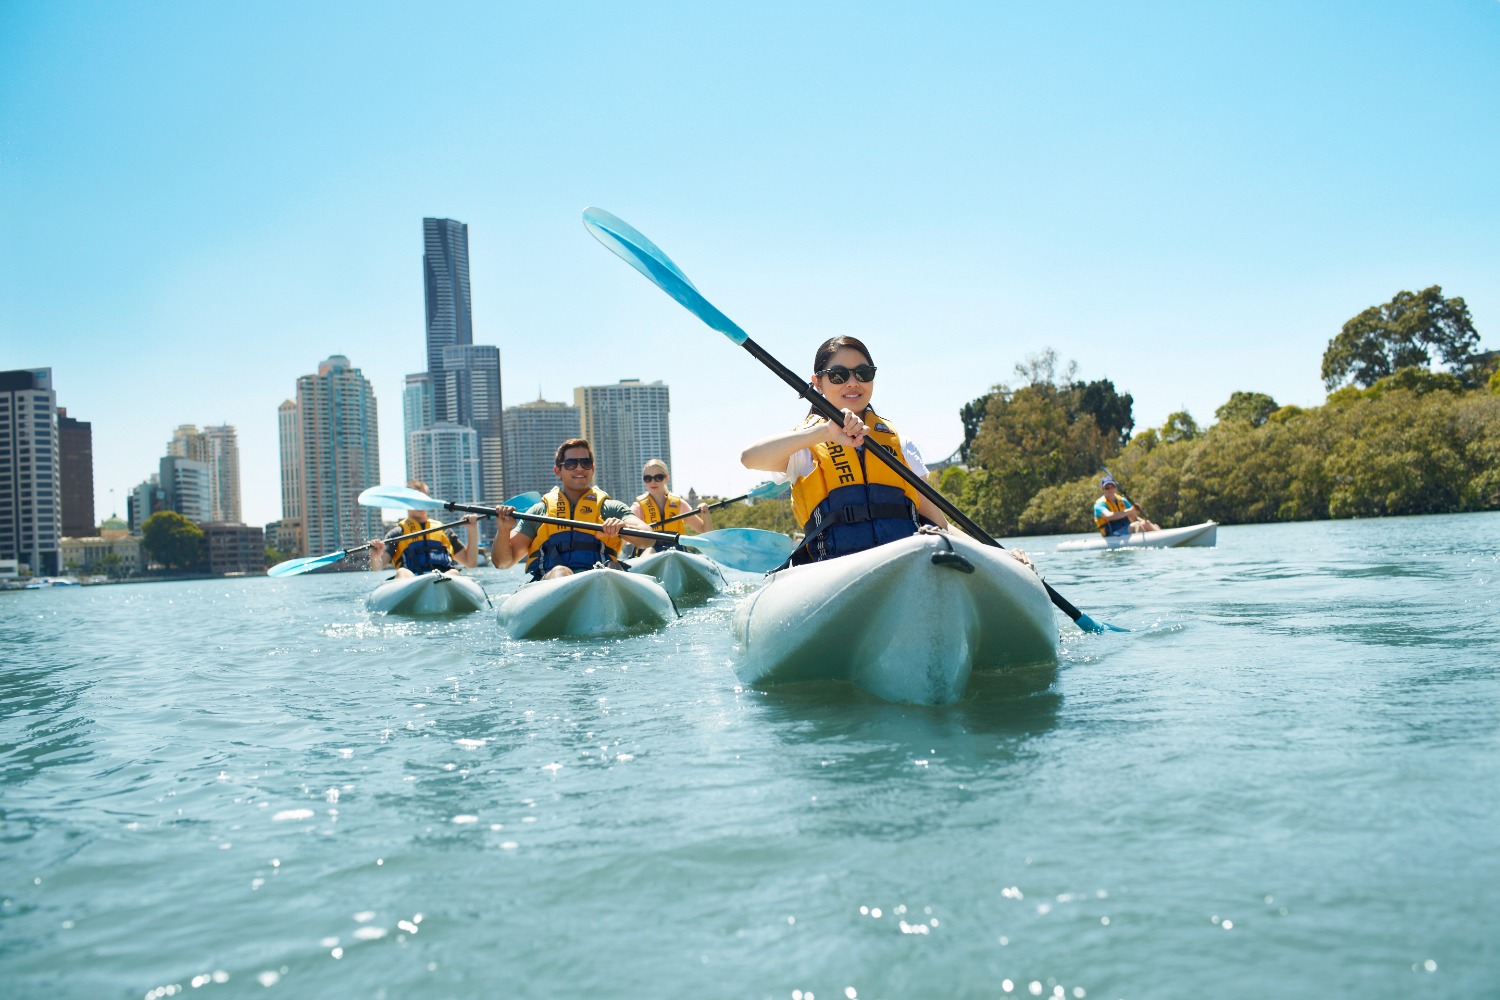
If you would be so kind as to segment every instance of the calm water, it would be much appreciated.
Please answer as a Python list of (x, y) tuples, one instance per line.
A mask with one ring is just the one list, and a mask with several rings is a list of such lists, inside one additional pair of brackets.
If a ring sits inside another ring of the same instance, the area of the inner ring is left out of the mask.
[[(1055, 587), (1089, 613), (1138, 631), (1085, 637), (1059, 616), (1063, 653), (1053, 684), (1040, 692), (989, 679), (952, 709), (880, 704), (839, 687), (770, 694), (739, 689), (729, 663), (727, 597), (654, 634), (613, 642), (509, 642), (489, 614), (440, 623), (386, 618), (365, 611), (366, 574), (84, 588), (0, 595), (0, 992), (9, 997), (730, 997), (828, 1000), (949, 997), (1497, 997), (1500, 989), (1500, 514), (1220, 529), (1218, 549), (1055, 554), (1050, 540), (1024, 540)], [(516, 579), (493, 571), (482, 579), (498, 595)]]

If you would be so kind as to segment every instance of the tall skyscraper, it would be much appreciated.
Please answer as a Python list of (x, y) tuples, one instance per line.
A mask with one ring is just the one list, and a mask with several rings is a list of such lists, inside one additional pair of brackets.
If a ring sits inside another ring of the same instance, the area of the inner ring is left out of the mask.
[(36, 575), (55, 575), (59, 572), (60, 502), (58, 494), (60, 456), (56, 427), (56, 400), (50, 368), (0, 371), (0, 560), (15, 560)]
[(658, 458), (670, 465), (669, 388), (662, 382), (643, 383), (638, 379), (626, 379), (612, 385), (579, 387), (575, 389), (575, 403), (581, 412), (583, 436), (589, 440), (595, 456), (596, 482), (611, 496), (628, 503), (642, 492), (641, 469), (647, 459)]
[(278, 435), (280, 462), (282, 519), (299, 520), (302, 514), (301, 477), (301, 457), (300, 430), (297, 404), (291, 400), (285, 400), (278, 408)]
[(171, 453), (159, 461), (159, 482), (165, 496), (165, 508), (175, 511), (199, 525), (213, 523), (212, 490), (212, 475), (209, 463)]
[[(473, 344), (467, 225), (450, 219), (424, 218), (424, 278), (426, 325), (427, 371), (433, 375), (442, 370), (443, 348)], [(433, 419), (441, 419), (447, 408), (439, 385), (433, 385)]]
[[(446, 411), (434, 413), (437, 418), (474, 429), (477, 434), (480, 459), (479, 466), (481, 496), (492, 503), (505, 499), (503, 420), (499, 349), (493, 346), (472, 344), (446, 347), (443, 352), (443, 370), (433, 376), (433, 385), (441, 384), (441, 397), (445, 400)], [(440, 394), (435, 390), (434, 399)]]
[(540, 399), (508, 408), (504, 417), (505, 467), (503, 496), (507, 498), (524, 492), (535, 491), (545, 492), (557, 483), (553, 470), (556, 448), (562, 441), (581, 436), (580, 412), (578, 407), (559, 402), (550, 402)]
[(479, 436), (473, 429), (445, 421), (440, 421), (427, 428), (412, 432), (408, 440), (408, 453), (412, 468), (411, 478), (425, 482), (431, 496), (438, 499), (471, 502), (484, 499), (481, 491)]
[(66, 408), (58, 407), (57, 412), (59, 454), (61, 534), (65, 537), (81, 538), (97, 536), (99, 531), (94, 519), (94, 484), (92, 454), (91, 423), (67, 416)]
[(413, 471), (413, 459), (410, 442), (410, 434), (430, 426), (433, 422), (431, 376), (426, 372), (407, 374), (403, 394), (403, 440), (406, 444), (406, 478), (410, 480), (416, 477)]
[(314, 554), (352, 547), (378, 536), (380, 529), (380, 511), (357, 504), (358, 493), (380, 482), (376, 398), (370, 384), (345, 356), (333, 355), (319, 365), (317, 373), (297, 379), (296, 409), (300, 436), (300, 482), (304, 548)]
[[(208, 426), (201, 431), (192, 423), (177, 426), (167, 447), (167, 456), (184, 458), (203, 463), (206, 468), (207, 496), (207, 515), (201, 523), (242, 523), (238, 444), (236, 430), (232, 425)], [(172, 489), (164, 474), (163, 484), (171, 494)], [(180, 506), (171, 508), (187, 514)]]

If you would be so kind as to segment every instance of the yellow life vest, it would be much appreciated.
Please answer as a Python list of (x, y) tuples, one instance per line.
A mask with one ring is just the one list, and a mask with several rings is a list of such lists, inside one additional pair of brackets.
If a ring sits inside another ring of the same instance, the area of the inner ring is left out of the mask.
[[(1125, 498), (1118, 493), (1114, 500), (1110, 500), (1101, 495), (1095, 502), (1095, 510), (1101, 505), (1111, 512), (1119, 512), (1128, 509)], [(1114, 521), (1105, 516), (1095, 515), (1096, 527), (1103, 535), (1107, 536), (1113, 533), (1125, 533), (1115, 526), (1119, 520)], [(1128, 519), (1124, 522), (1128, 527)]]
[[(527, 567), (536, 577), (560, 564), (577, 571), (590, 568), (604, 556), (618, 558), (622, 540), (618, 537), (609, 540), (594, 532), (586, 532), (564, 526), (540, 523), (528, 551)], [(595, 485), (580, 498), (576, 506), (570, 503), (560, 486), (552, 489), (543, 498), (548, 516), (558, 518), (599, 524), (603, 523), (602, 508), (609, 495)]]
[[(432, 568), (444, 568), (430, 566), (432, 555), (436, 554), (436, 547), (440, 545), (446, 552), (450, 564), (457, 566), (456, 551), (446, 530), (431, 530), (421, 535), (399, 541), (389, 553), (391, 564), (398, 567), (407, 565), (405, 559), (409, 549), (414, 557), (410, 562), (423, 564), (406, 567), (416, 572), (424, 572)], [(399, 524), (399, 534), (418, 532), (432, 525), (418, 522), (411, 518), (405, 518)]]
[[(814, 465), (811, 472), (796, 479), (791, 489), (794, 516), (804, 525), (804, 541), (792, 557), (792, 563), (824, 560), (864, 550), (909, 536), (917, 531), (917, 506), (921, 496), (881, 459), (868, 457), (863, 448), (853, 448), (840, 443), (820, 442), (810, 447)], [(863, 415), (868, 428), (866, 437), (890, 450), (903, 465), (907, 465), (898, 432), (868, 407)]]
[(682, 534), (682, 520), (677, 520), (663, 526), (657, 526), (665, 519), (689, 511), (689, 507), (684, 499), (674, 494), (668, 493), (664, 509), (659, 507), (648, 491), (637, 497), (635, 502), (640, 505), (643, 521), (655, 531), (676, 534)]
[[(805, 525), (811, 518), (813, 510), (837, 488), (852, 485), (877, 484), (895, 487), (905, 493), (915, 507), (922, 496), (878, 458), (867, 461), (860, 451), (835, 442), (820, 442), (810, 447), (814, 468), (810, 474), (798, 478), (792, 485), (792, 509), (798, 523)], [(868, 407), (862, 417), (870, 430), (866, 437), (884, 446), (899, 458), (903, 465), (907, 464), (899, 435), (893, 427)]]

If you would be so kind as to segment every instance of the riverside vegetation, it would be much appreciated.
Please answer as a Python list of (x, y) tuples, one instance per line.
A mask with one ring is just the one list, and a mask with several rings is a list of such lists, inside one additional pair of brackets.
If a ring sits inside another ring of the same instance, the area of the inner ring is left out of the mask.
[[(1482, 352), (1465, 302), (1433, 286), (1417, 293), (1399, 292), (1390, 302), (1363, 311), (1346, 323), (1324, 352), (1321, 374), (1329, 393), (1322, 407), (1280, 406), (1264, 392), (1236, 391), (1215, 413), (1215, 422), (1204, 429), (1187, 411), (1171, 414), (1163, 426), (1133, 433), (1132, 398), (1107, 379), (1084, 383), (1048, 349), (1016, 368), (1019, 385), (999, 385), (961, 409), (965, 435), (959, 463), (932, 474), (937, 487), (993, 535), (1023, 535), (1090, 531), (1099, 472), (1107, 467), (1156, 521), (1172, 527), (1212, 520), (1227, 524), (1500, 510), (1500, 379), (1496, 352)], [(787, 502), (732, 506), (716, 514), (716, 523), (796, 531)]]

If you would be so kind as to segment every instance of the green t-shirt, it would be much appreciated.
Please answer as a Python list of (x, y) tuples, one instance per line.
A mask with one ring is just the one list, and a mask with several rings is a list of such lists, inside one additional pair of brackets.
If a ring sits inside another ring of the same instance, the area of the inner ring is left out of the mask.
[[(601, 506), (601, 519), (618, 518), (623, 519), (631, 514), (630, 506), (610, 497)], [(519, 521), (517, 530), (529, 538), (534, 538), (541, 523), (534, 521)], [(547, 506), (544, 500), (533, 505), (526, 513), (537, 515), (548, 515)]]

